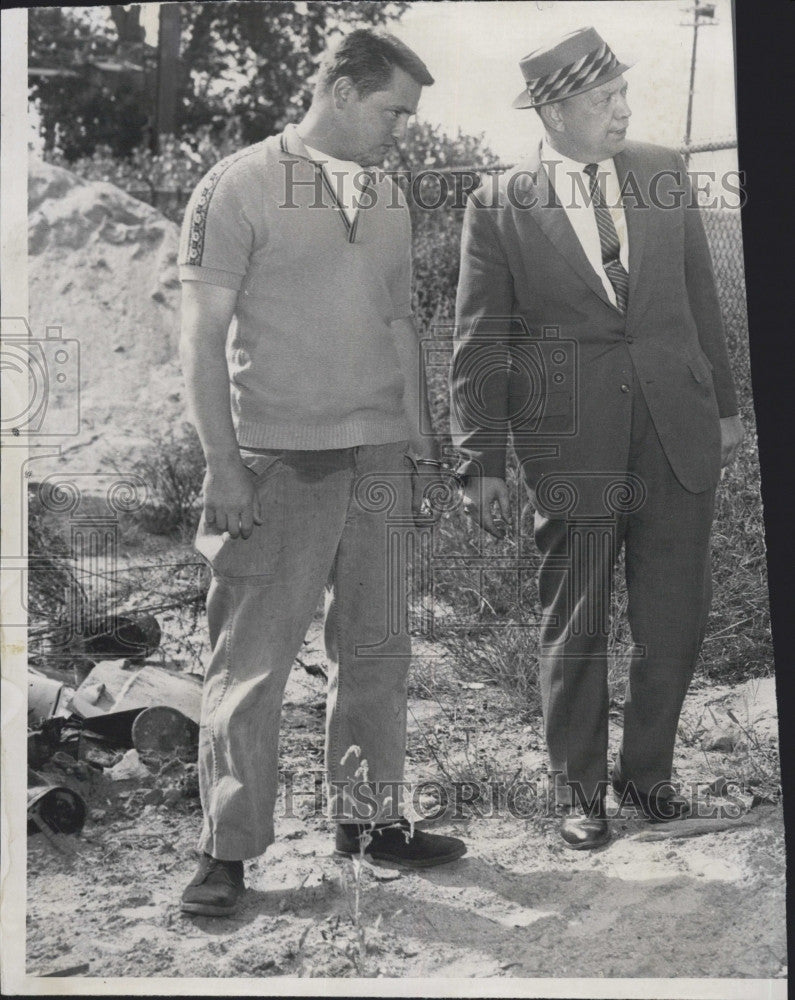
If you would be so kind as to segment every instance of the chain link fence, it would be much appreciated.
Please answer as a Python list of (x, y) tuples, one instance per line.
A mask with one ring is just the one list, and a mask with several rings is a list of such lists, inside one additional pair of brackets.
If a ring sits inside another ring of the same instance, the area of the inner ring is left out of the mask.
[(740, 213), (736, 210), (727, 209), (703, 211), (703, 217), (714, 265), (723, 316), (731, 346), (738, 347), (747, 340), (747, 311)]

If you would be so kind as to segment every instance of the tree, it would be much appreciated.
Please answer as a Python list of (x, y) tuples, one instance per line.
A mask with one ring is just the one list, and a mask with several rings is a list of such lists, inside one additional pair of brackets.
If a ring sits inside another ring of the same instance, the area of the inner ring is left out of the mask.
[(349, 27), (384, 24), (401, 16), (408, 3), (328, 2), (295, 3), (273, 1), (266, 5), (252, 2), (182, 4), (185, 15), (183, 62), (191, 79), (183, 95), (181, 118), (187, 128), (227, 121), (230, 115), (240, 118), (243, 142), (252, 143), (281, 130), (285, 123), (298, 117), (308, 108), (318, 59), (331, 35)]
[(153, 49), (144, 44), (134, 7), (129, 13), (120, 8), (111, 8), (113, 16), (108, 15), (108, 8), (52, 8), (33, 8), (29, 13), (29, 38), (30, 96), (38, 110), (46, 150), (61, 148), (68, 161), (89, 154), (100, 144), (109, 145), (117, 155), (127, 156), (141, 141), (149, 118), (148, 82), (154, 68)]
[[(201, 125), (223, 128), (233, 117), (240, 121), (243, 142), (250, 143), (274, 133), (308, 107), (317, 60), (330, 36), (348, 27), (384, 24), (399, 17), (408, 4), (401, 2), (374, 3), (351, 0), (344, 2), (231, 2), (181, 3), (183, 32), (178, 87), (180, 96), (176, 113), (176, 133), (187, 137)], [(139, 4), (124, 10), (121, 6), (90, 8), (32, 8), (29, 14), (29, 61), (31, 68), (31, 99), (39, 110), (46, 152), (60, 147), (67, 162), (92, 154), (98, 145), (108, 145), (115, 155), (126, 157), (148, 140), (154, 114), (156, 66), (155, 48), (144, 41)]]

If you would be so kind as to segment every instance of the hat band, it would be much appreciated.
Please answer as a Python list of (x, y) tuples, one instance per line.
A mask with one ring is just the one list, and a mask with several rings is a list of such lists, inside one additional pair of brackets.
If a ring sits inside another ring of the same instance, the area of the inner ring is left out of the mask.
[(562, 99), (572, 92), (579, 92), (582, 88), (593, 84), (600, 76), (605, 75), (619, 65), (618, 60), (605, 42), (600, 47), (587, 55), (547, 76), (527, 81), (527, 91), (534, 104), (549, 103)]

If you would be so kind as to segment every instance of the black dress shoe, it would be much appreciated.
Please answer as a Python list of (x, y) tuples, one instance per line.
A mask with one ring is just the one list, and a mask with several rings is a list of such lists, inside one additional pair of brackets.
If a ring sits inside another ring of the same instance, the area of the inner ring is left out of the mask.
[(573, 850), (586, 850), (598, 848), (608, 843), (611, 837), (608, 821), (603, 818), (585, 815), (570, 814), (563, 817), (560, 824), (560, 835), (566, 847)]
[(634, 806), (650, 823), (662, 823), (684, 819), (691, 815), (692, 809), (690, 802), (675, 792), (670, 784), (664, 783), (659, 791), (644, 792), (637, 788), (634, 783), (613, 775), (612, 786), (622, 805), (628, 803)]
[(396, 867), (415, 869), (432, 867), (452, 862), (462, 857), (468, 851), (464, 842), (456, 838), (428, 833), (415, 828), (412, 836), (409, 821), (403, 819), (390, 823), (381, 824), (371, 828), (361, 824), (338, 824), (335, 841), (335, 853), (346, 856), (360, 855), (360, 837), (366, 832), (370, 838), (363, 850), (366, 858)]
[(245, 889), (242, 860), (228, 861), (216, 859), (205, 853), (202, 858), (196, 874), (183, 893), (181, 901), (182, 912), (211, 916), (229, 916), (236, 911)]

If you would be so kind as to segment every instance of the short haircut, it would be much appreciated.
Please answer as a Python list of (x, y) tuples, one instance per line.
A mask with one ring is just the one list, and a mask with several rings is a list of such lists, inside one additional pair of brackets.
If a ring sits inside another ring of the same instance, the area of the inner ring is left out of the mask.
[(363, 96), (388, 87), (395, 67), (402, 69), (422, 86), (432, 85), (434, 80), (423, 61), (407, 46), (393, 35), (383, 30), (360, 28), (346, 34), (338, 44), (327, 51), (322, 60), (317, 82), (317, 90), (321, 92), (328, 91), (338, 78), (347, 77), (351, 80), (359, 95)]

